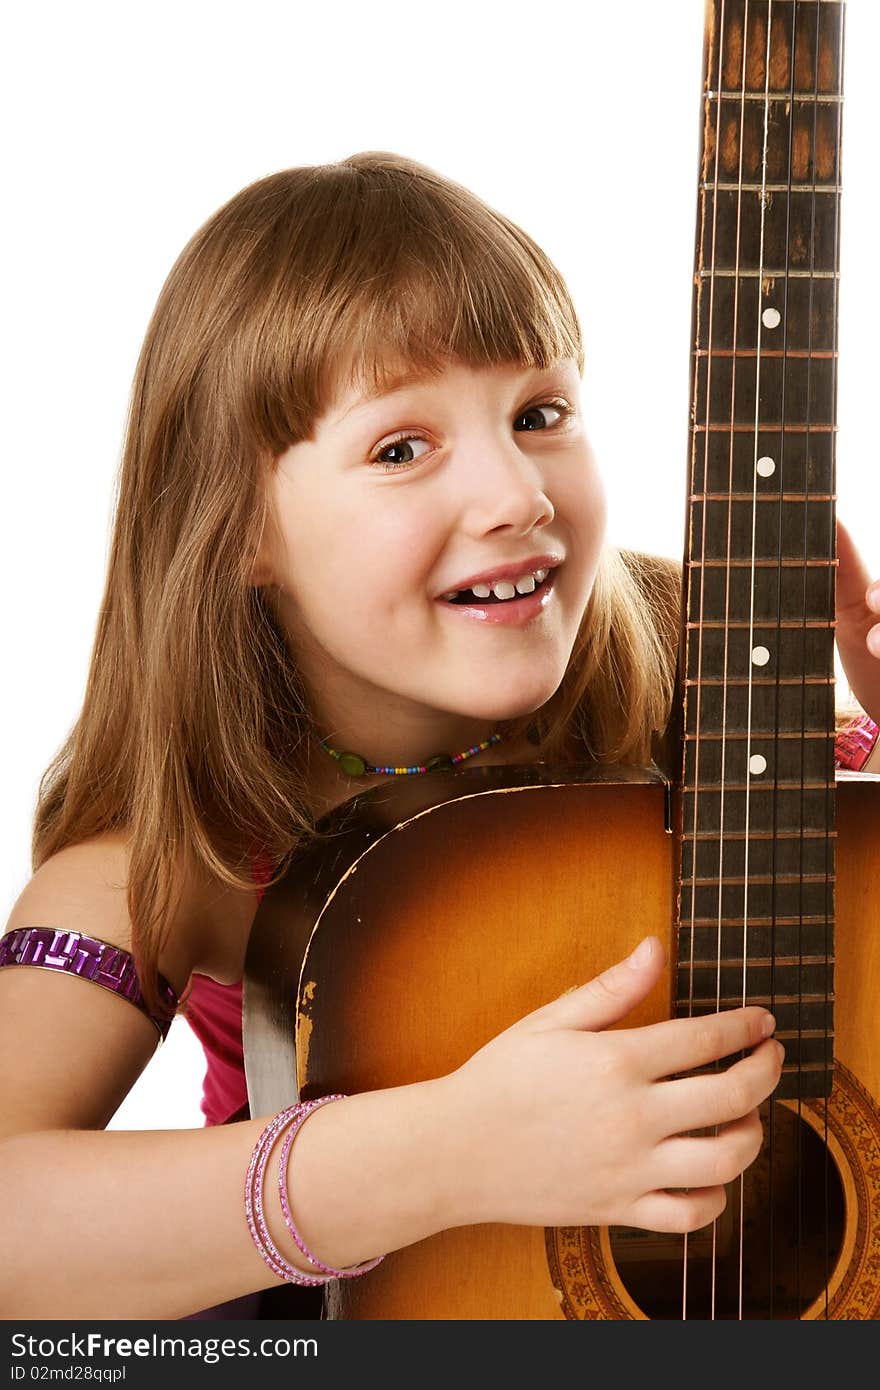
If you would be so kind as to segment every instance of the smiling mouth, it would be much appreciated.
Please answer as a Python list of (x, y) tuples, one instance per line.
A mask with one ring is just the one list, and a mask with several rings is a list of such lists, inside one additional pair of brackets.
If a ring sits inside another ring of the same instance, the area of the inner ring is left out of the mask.
[(514, 607), (527, 600), (533, 600), (551, 587), (555, 568), (545, 571), (543, 579), (535, 583), (533, 588), (524, 594), (514, 591), (513, 595), (505, 593), (507, 589), (514, 589), (513, 584), (505, 584), (500, 597), (492, 589), (487, 596), (478, 596), (470, 589), (461, 590), (454, 598), (438, 600), (451, 606), (481, 607), (498, 606)]

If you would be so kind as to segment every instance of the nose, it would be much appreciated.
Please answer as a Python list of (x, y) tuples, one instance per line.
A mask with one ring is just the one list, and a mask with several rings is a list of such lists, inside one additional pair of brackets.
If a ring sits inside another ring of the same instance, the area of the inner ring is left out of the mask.
[(516, 535), (526, 535), (537, 527), (549, 524), (555, 518), (555, 509), (544, 488), (544, 479), (537, 463), (514, 446), (504, 448), (487, 442), (483, 449), (477, 449), (467, 462), (465, 480), (462, 486), (463, 506), (462, 530), (478, 538), (496, 530), (509, 530)]

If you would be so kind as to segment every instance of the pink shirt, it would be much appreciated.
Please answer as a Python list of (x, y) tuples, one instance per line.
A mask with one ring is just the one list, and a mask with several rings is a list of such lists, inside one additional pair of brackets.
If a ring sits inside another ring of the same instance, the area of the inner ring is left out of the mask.
[[(226, 985), (218, 983), (208, 976), (193, 972), (191, 994), (183, 1007), (183, 1013), (204, 1050), (207, 1064), (201, 1104), (206, 1126), (223, 1124), (245, 1108), (248, 1100), (244, 1068), (242, 1033), (242, 982)], [(257, 858), (254, 865), (256, 879), (263, 884), (269, 876), (271, 867), (265, 859)], [(258, 902), (262, 899), (264, 889), (259, 889)], [(238, 1118), (248, 1118), (245, 1110)]]

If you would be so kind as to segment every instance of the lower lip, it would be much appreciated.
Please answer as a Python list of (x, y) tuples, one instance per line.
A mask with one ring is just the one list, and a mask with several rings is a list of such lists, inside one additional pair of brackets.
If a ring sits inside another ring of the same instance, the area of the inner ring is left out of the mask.
[(441, 600), (437, 600), (441, 607), (454, 615), (488, 624), (522, 627), (529, 623), (545, 609), (550, 600), (557, 570), (553, 569), (540, 588), (531, 594), (508, 600), (487, 604), (455, 604)]

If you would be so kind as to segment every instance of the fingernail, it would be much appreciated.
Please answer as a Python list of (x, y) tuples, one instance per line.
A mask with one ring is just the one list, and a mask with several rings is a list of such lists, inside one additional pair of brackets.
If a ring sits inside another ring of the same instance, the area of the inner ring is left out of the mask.
[(643, 940), (635, 949), (628, 958), (628, 964), (634, 968), (639, 968), (644, 965), (651, 959), (653, 952), (653, 939), (649, 937)]
[(770, 1036), (776, 1028), (776, 1020), (772, 1014), (767, 1014), (762, 1023), (761, 1031), (763, 1036), (766, 1037)]
[(866, 595), (866, 601), (869, 607), (880, 612), (880, 581), (877, 581), (868, 588)]
[(870, 629), (867, 638), (867, 645), (870, 652), (875, 656), (880, 656), (880, 624)]

